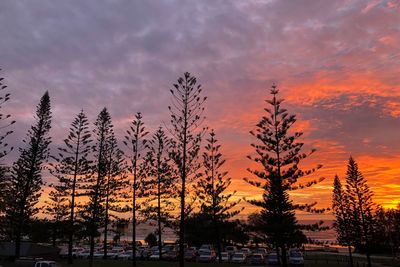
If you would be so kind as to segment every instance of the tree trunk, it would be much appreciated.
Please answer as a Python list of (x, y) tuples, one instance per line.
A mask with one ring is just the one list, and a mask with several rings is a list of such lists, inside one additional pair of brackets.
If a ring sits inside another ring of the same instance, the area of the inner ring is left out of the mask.
[(159, 260), (163, 259), (162, 258), (162, 241), (161, 236), (162, 238), (161, 227), (161, 200), (160, 191), (161, 193), (160, 184), (160, 176), (158, 179), (158, 208), (157, 212), (158, 222), (158, 242), (159, 256)]
[(287, 267), (288, 266), (287, 261), (287, 255), (286, 246), (284, 245), (281, 246), (282, 254), (282, 265), (283, 267)]
[(353, 267), (354, 266), (352, 252), (351, 246), (350, 244), (348, 245), (349, 259), (350, 267)]

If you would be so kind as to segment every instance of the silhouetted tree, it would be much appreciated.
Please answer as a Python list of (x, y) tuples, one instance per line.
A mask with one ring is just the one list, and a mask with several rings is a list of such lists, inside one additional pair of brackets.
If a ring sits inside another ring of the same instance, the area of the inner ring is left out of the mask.
[(352, 246), (353, 242), (354, 234), (351, 215), (349, 199), (342, 187), (339, 177), (336, 175), (334, 179), (333, 187), (332, 206), (333, 213), (335, 217), (334, 225), (335, 231), (336, 229), (338, 243), (348, 247), (350, 266), (354, 266), (352, 254)]
[(379, 206), (374, 217), (375, 217), (374, 221), (375, 223), (374, 230), (371, 241), (371, 247), (381, 253), (385, 253), (390, 252), (394, 259), (398, 252), (400, 245), (400, 210), (398, 206), (397, 209), (388, 209), (386, 210)]
[(56, 184), (51, 184), (51, 190), (48, 197), (45, 201), (45, 206), (44, 213), (48, 215), (50, 224), (51, 222), (52, 234), (52, 241), (53, 247), (56, 247), (56, 241), (60, 234), (63, 230), (64, 222), (66, 221), (69, 214), (69, 209), (68, 196), (66, 192), (68, 188), (65, 183), (58, 183)]
[(14, 120), (10, 121), (11, 114), (4, 114), (2, 109), (4, 104), (10, 100), (10, 93), (4, 92), (7, 88), (7, 85), (4, 84), (4, 78), (0, 77), (0, 220), (5, 208), (5, 198), (4, 200), (5, 195), (6, 181), (6, 176), (9, 170), (9, 169), (4, 163), (4, 158), (14, 147), (9, 147), (6, 141), (7, 136), (14, 132), (10, 128), (10, 126), (16, 122)]
[(95, 123), (95, 128), (94, 132), (95, 140), (95, 144), (93, 147), (93, 151), (95, 156), (94, 175), (87, 180), (88, 186), (89, 203), (87, 204), (86, 211), (89, 215), (90, 251), (89, 260), (90, 258), (90, 266), (93, 266), (93, 258), (95, 241), (95, 237), (99, 235), (98, 229), (104, 221), (104, 207), (100, 204), (104, 202), (105, 196), (105, 189), (108, 165), (108, 154), (107, 152), (108, 144), (113, 135), (113, 127), (110, 114), (105, 107), (99, 114)]
[(197, 159), (200, 148), (201, 139), (204, 129), (198, 129), (204, 118), (203, 115), (204, 109), (203, 105), (207, 97), (202, 97), (202, 93), (201, 85), (197, 85), (197, 79), (189, 73), (185, 72), (183, 77), (179, 78), (173, 89), (170, 90), (172, 97), (172, 106), (168, 106), (171, 113), (171, 127), (170, 132), (173, 137), (171, 144), (171, 151), (170, 156), (179, 174), (180, 180), (180, 210), (179, 233), (179, 266), (184, 267), (184, 240), (185, 214), (187, 213), (185, 201), (188, 180), (197, 176), (197, 171), (200, 167)]
[(318, 182), (316, 181), (310, 181), (304, 184), (299, 184), (298, 180), (315, 172), (320, 166), (310, 170), (304, 171), (299, 168), (299, 163), (316, 150), (312, 150), (309, 154), (302, 153), (303, 143), (297, 140), (302, 136), (301, 132), (290, 133), (291, 128), (296, 121), (296, 116), (288, 114), (287, 110), (281, 107), (283, 100), (277, 98), (278, 90), (274, 84), (271, 90), (272, 99), (266, 101), (270, 107), (265, 108), (267, 115), (263, 117), (256, 126), (256, 130), (250, 132), (259, 142), (251, 145), (256, 151), (256, 156), (248, 156), (249, 159), (261, 165), (263, 169), (257, 170), (247, 170), (258, 178), (255, 180), (244, 179), (250, 184), (263, 190), (262, 200), (250, 200), (249, 202), (257, 207), (261, 208), (259, 219), (260, 232), (264, 234), (268, 241), (276, 246), (277, 253), (281, 252), (280, 258), (283, 266), (287, 266), (287, 259), (286, 257), (287, 249), (294, 240), (306, 240), (304, 235), (301, 230), (302, 228), (298, 223), (294, 213), (296, 209), (311, 212), (319, 212), (315, 207), (316, 203), (308, 204), (295, 204), (289, 198), (289, 191), (308, 187)]
[(114, 219), (118, 219), (117, 215), (110, 212), (112, 211), (117, 213), (121, 213), (127, 211), (127, 209), (123, 207), (123, 190), (128, 186), (127, 173), (126, 174), (127, 167), (125, 161), (123, 152), (118, 148), (117, 140), (113, 134), (107, 142), (107, 176), (105, 182), (105, 197), (103, 205), (104, 211), (105, 212), (104, 219), (104, 237), (103, 244), (104, 258), (107, 258), (107, 253), (108, 227), (110, 222), (110, 218)]
[(86, 179), (92, 174), (91, 163), (89, 159), (89, 154), (91, 150), (91, 134), (89, 128), (89, 123), (85, 114), (82, 110), (75, 118), (71, 124), (67, 138), (62, 142), (64, 142), (63, 146), (58, 148), (58, 154), (52, 157), (55, 161), (50, 171), (57, 179), (58, 183), (57, 187), (61, 187), (62, 190), (56, 190), (60, 194), (68, 201), (68, 205), (70, 209), (69, 216), (69, 223), (68, 232), (69, 236), (68, 245), (68, 263), (72, 264), (73, 257), (72, 253), (73, 243), (73, 236), (75, 228), (75, 214), (76, 198), (82, 190), (85, 185)]
[(149, 151), (146, 156), (146, 162), (148, 170), (147, 187), (148, 201), (146, 207), (143, 211), (145, 217), (149, 220), (153, 220), (157, 222), (157, 229), (156, 233), (158, 237), (158, 247), (160, 255), (162, 255), (162, 234), (164, 225), (168, 225), (172, 217), (172, 213), (175, 207), (174, 202), (170, 200), (175, 196), (176, 192), (175, 187), (176, 177), (172, 172), (170, 159), (169, 157), (170, 141), (167, 137), (163, 129), (160, 127), (148, 141), (147, 146)]
[(136, 229), (137, 223), (136, 212), (139, 207), (137, 201), (140, 194), (139, 190), (144, 190), (138, 186), (142, 183), (144, 173), (142, 162), (142, 156), (144, 156), (140, 153), (144, 150), (146, 142), (145, 136), (148, 134), (144, 126), (141, 113), (140, 112), (135, 115), (134, 121), (133, 120), (125, 138), (124, 144), (131, 150), (132, 154), (130, 155), (131, 163), (131, 170), (133, 175), (132, 192), (132, 262), (133, 266), (136, 266)]
[(212, 130), (209, 135), (203, 156), (204, 173), (198, 181), (195, 192), (199, 199), (201, 206), (201, 210), (205, 215), (209, 215), (212, 222), (212, 230), (214, 238), (213, 238), (217, 248), (219, 262), (221, 262), (221, 242), (220, 229), (223, 222), (239, 214), (240, 210), (231, 210), (241, 201), (232, 201), (232, 197), (236, 191), (229, 193), (224, 193), (231, 183), (231, 178), (227, 178), (228, 172), (221, 170), (225, 162), (220, 151), (221, 146), (215, 136), (214, 130)]
[(359, 233), (359, 238), (357, 238), (365, 250), (367, 258), (368, 267), (371, 267), (370, 249), (370, 245), (369, 241), (373, 232), (373, 227), (374, 223), (373, 218), (374, 204), (372, 200), (373, 193), (370, 190), (365, 179), (360, 171), (359, 172), (358, 166), (354, 159), (350, 157), (347, 165), (346, 182), (346, 194), (348, 198), (352, 221), (352, 223), (356, 233)]
[(35, 123), (28, 132), (27, 137), (24, 141), (26, 148), (20, 148), (20, 155), (18, 159), (13, 165), (10, 179), (7, 181), (6, 204), (6, 216), (12, 231), (12, 235), (15, 242), (15, 256), (17, 259), (20, 255), (20, 244), (23, 231), (27, 223), (38, 211), (36, 204), (38, 203), (43, 183), (41, 172), (43, 168), (43, 164), (48, 157), (49, 151), (48, 147), (51, 141), (49, 134), (51, 126), (51, 119), (50, 100), (48, 92), (44, 93), (37, 107), (35, 119)]
[[(157, 238), (155, 234), (153, 233), (149, 233), (146, 237), (144, 241), (148, 244), (149, 247), (152, 247), (156, 245), (157, 243)], [(161, 255), (163, 254), (158, 254)], [(160, 257), (161, 259), (161, 256)]]

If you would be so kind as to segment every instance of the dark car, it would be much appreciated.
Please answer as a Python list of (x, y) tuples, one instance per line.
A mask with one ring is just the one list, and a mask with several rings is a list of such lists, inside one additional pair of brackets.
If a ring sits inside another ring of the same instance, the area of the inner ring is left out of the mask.
[(178, 258), (178, 252), (174, 250), (172, 250), (167, 252), (166, 251), (165, 256), (162, 257), (166, 260), (172, 261), (176, 261)]
[(256, 254), (252, 254), (250, 258), (250, 264), (255, 265), (260, 265), (265, 264), (265, 259), (263, 255), (259, 253), (254, 253)]
[(197, 255), (195, 250), (187, 250), (184, 255), (184, 259), (187, 261), (196, 261)]

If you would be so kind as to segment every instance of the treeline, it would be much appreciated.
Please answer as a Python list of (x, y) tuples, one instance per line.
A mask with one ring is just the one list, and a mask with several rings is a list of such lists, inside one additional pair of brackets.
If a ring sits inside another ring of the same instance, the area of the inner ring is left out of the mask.
[[(102, 233), (104, 257), (107, 257), (107, 243), (110, 231), (117, 231), (117, 236), (122, 234), (128, 222), (132, 225), (132, 240), (136, 240), (136, 226), (142, 221), (151, 220), (155, 225), (158, 246), (161, 253), (164, 228), (169, 227), (175, 230), (179, 240), (179, 256), (180, 266), (184, 266), (184, 243), (214, 243), (220, 260), (223, 243), (246, 243), (250, 237), (256, 242), (268, 244), (274, 248), (282, 265), (287, 266), (287, 253), (290, 248), (299, 247), (308, 241), (303, 231), (317, 231), (326, 229), (322, 221), (311, 225), (300, 225), (295, 216), (296, 210), (312, 213), (322, 213), (327, 210), (317, 208), (317, 202), (307, 203), (294, 202), (289, 196), (292, 191), (310, 188), (324, 178), (312, 178), (321, 165), (306, 170), (300, 169), (300, 163), (313, 154), (316, 150), (305, 152), (301, 140), (302, 132), (292, 131), (297, 118), (284, 108), (277, 87), (273, 85), (263, 114), (251, 134), (255, 140), (252, 145), (254, 152), (247, 157), (254, 162), (254, 169), (248, 169), (250, 176), (243, 180), (260, 190), (261, 194), (245, 200), (259, 211), (250, 215), (246, 225), (235, 218), (242, 210), (238, 205), (241, 199), (236, 193), (228, 190), (231, 184), (231, 177), (224, 166), (225, 162), (216, 132), (205, 126), (204, 105), (206, 98), (196, 78), (189, 73), (184, 73), (170, 89), (172, 102), (168, 109), (170, 121), (152, 132), (148, 128), (140, 111), (134, 115), (121, 141), (115, 134), (111, 116), (107, 108), (102, 109), (94, 122), (90, 122), (82, 109), (72, 121), (63, 141), (56, 151), (50, 151), (52, 115), (49, 92), (43, 95), (36, 109), (35, 120), (27, 134), (16, 161), (9, 166), (2, 164), (0, 170), (0, 206), (1, 238), (15, 242), (15, 258), (20, 256), (20, 243), (27, 236), (33, 241), (42, 239), (39, 233), (44, 229), (36, 219), (40, 210), (47, 214), (47, 222), (52, 230), (52, 238), (54, 245), (58, 239), (68, 239), (69, 256), (68, 261), (72, 264), (72, 249), (75, 240), (86, 239), (90, 245), (90, 262), (92, 266), (95, 243)], [(371, 199), (372, 195), (357, 168), (356, 163), (352, 159), (344, 190), (336, 177), (333, 207), (337, 220), (335, 226), (341, 243), (349, 247), (356, 246), (370, 254), (369, 248), (374, 241), (370, 236), (378, 231), (371, 231), (372, 214), (376, 212), (384, 220), (391, 220), (398, 228), (395, 211), (374, 210)], [(10, 115), (0, 114), (2, 124), (0, 138), (0, 158), (2, 163), (10, 150), (6, 140), (13, 130)], [(47, 185), (51, 189), (44, 205), (38, 202), (45, 185), (43, 169), (48, 169), (56, 182)], [(136, 242), (132, 242), (133, 265), (136, 264)], [(0, 107), (9, 100), (9, 92), (1, 97)], [(393, 230), (381, 229), (381, 234), (390, 235)], [(0, 88), (3, 92), (7, 89), (2, 78)]]
[(373, 202), (373, 193), (370, 189), (355, 160), (350, 156), (348, 163), (344, 186), (338, 176), (334, 176), (332, 203), (332, 209), (335, 216), (334, 228), (336, 229), (338, 243), (348, 247), (350, 266), (354, 266), (352, 254), (353, 247), (357, 252), (366, 253), (368, 266), (371, 266), (371, 253), (385, 253), (390, 252), (395, 257), (400, 245), (400, 232), (398, 231), (400, 226), (400, 209), (393, 209), (385, 210), (380, 206)]

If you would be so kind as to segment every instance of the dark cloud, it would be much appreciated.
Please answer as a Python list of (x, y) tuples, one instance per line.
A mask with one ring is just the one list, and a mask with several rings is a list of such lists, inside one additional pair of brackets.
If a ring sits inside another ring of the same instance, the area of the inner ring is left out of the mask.
[[(197, 75), (209, 99), (207, 105), (207, 123), (221, 132), (221, 139), (226, 138), (230, 153), (237, 160), (249, 140), (248, 133), (260, 116), (269, 86), (276, 81), (295, 112), (305, 113), (300, 117), (315, 122), (309, 135), (315, 142), (329, 140), (341, 145), (345, 150), (363, 153), (392, 153), (395, 149), (397, 120), (400, 77), (398, 73), (400, 52), (400, 27), (399, 6), (391, 0), (382, 1), (310, 0), (284, 1), (273, 0), (233, 1), (212, 0), (200, 1), (169, 0), (151, 1), (78, 1), (19, 1), (5, 0), (0, 2), (0, 65), (12, 93), (12, 99), (7, 107), (17, 121), (15, 134), (9, 139), (18, 146), (32, 120), (34, 107), (46, 89), (50, 92), (54, 115), (53, 137), (56, 145), (64, 138), (65, 130), (75, 114), (84, 108), (92, 122), (103, 106), (110, 109), (120, 137), (136, 111), (141, 111), (152, 129), (168, 119), (169, 87), (185, 70)], [(353, 103), (352, 96), (360, 97), (362, 105), (341, 109), (342, 105)], [(368, 100), (378, 101), (373, 106)]]

